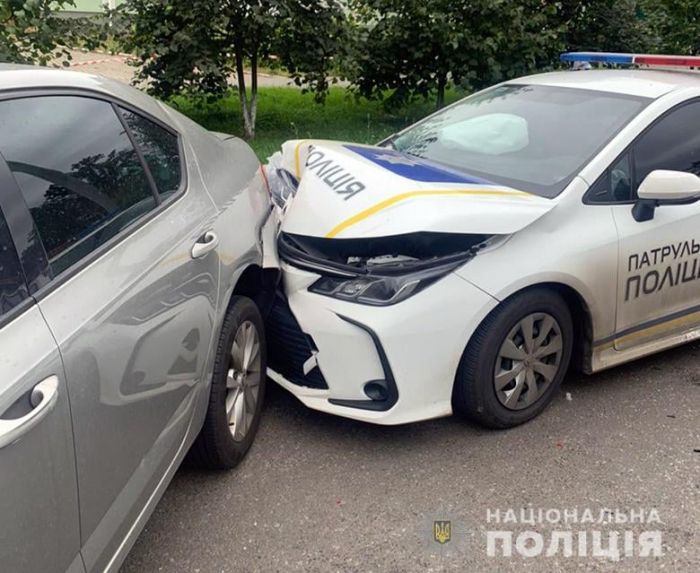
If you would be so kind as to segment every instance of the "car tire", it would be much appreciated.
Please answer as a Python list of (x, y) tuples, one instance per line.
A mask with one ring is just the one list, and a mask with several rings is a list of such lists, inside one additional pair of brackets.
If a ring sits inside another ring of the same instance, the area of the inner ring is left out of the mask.
[(239, 296), (233, 296), (220, 333), (212, 379), (209, 403), (204, 424), (189, 453), (190, 460), (194, 465), (207, 469), (232, 469), (243, 459), (255, 438), (260, 422), (265, 391), (267, 358), (263, 320), (257, 307), (251, 299)]
[(560, 386), (570, 364), (574, 334), (571, 313), (565, 300), (553, 289), (535, 288), (516, 295), (502, 303), (484, 319), (467, 345), (460, 362), (453, 391), (453, 408), (455, 412), (485, 427), (497, 429), (510, 428), (528, 421), (542, 412), (550, 402)]

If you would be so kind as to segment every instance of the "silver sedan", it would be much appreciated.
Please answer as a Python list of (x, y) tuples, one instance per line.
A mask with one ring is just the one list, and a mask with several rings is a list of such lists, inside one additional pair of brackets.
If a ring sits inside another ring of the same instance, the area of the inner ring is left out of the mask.
[(263, 269), (262, 233), (270, 212), (269, 196), (260, 164), (249, 146), (235, 138), (209, 132), (172, 109), (127, 86), (98, 77), (57, 70), (0, 66), (0, 561), (3, 572), (116, 571), (185, 456), (210, 469), (235, 467), (249, 449), (259, 423), (265, 383), (266, 353), (262, 314), (267, 298), (265, 284), (276, 277)]

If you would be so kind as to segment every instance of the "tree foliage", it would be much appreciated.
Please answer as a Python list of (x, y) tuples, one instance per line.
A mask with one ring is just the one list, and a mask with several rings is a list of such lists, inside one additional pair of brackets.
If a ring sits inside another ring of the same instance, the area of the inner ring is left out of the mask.
[(57, 16), (58, 11), (74, 5), (74, 0), (0, 0), (0, 62), (46, 65), (55, 60), (67, 66), (71, 58), (68, 48), (81, 44), (92, 48), (99, 40), (98, 27), (87, 18), (65, 18)]
[(387, 99), (388, 103), (400, 104), (415, 97), (434, 97), (438, 106), (443, 104), (446, 89), (452, 84), (471, 91), (509, 78), (558, 66), (558, 54), (565, 50), (587, 50), (700, 54), (700, 12), (697, 0), (196, 0), (129, 0), (115, 12), (108, 12), (102, 28), (89, 20), (55, 16), (57, 11), (73, 5), (75, 0), (0, 0), (0, 61), (28, 63), (70, 62), (69, 48), (78, 45), (93, 47), (109, 33), (125, 37), (125, 48), (133, 51), (137, 81), (153, 94), (165, 98), (184, 92), (218, 99), (234, 86), (239, 96), (246, 136), (253, 138), (255, 131), (259, 67), (275, 62), (285, 68), (296, 85), (315, 94), (317, 101), (322, 101), (332, 82), (344, 75), (358, 96)]
[(438, 106), (442, 105), (445, 87), (451, 83), (472, 90), (509, 78), (558, 66), (558, 56), (561, 51), (597, 50), (601, 51), (695, 53), (700, 52), (700, 6), (696, 0), (451, 0), (351, 0), (355, 34), (354, 51), (347, 68), (347, 74), (358, 94), (367, 97), (382, 97), (389, 93), (389, 103), (399, 103), (416, 96), (436, 96)]
[[(321, 100), (327, 91), (329, 70), (334, 54), (339, 50), (344, 29), (344, 12), (335, 0), (186, 0), (129, 0), (122, 9), (131, 23), (129, 46), (135, 50), (139, 71), (137, 76), (153, 94), (166, 98), (183, 91), (205, 94), (212, 99), (226, 93), (235, 77), (247, 137), (253, 138), (255, 131), (259, 66), (274, 53), (286, 67), (295, 82), (313, 91)], [(247, 66), (250, 71), (248, 77), (244, 70)]]
[(654, 52), (688, 55), (700, 55), (700, 3), (696, 0), (648, 0), (642, 4), (643, 16), (653, 36), (653, 42)]
[(351, 4), (356, 21), (356, 47), (348, 75), (359, 93), (365, 97), (381, 96), (388, 90), (392, 90), (391, 101), (400, 103), (415, 96), (426, 96), (436, 92), (438, 106), (442, 105), (448, 81), (469, 89), (479, 88), (515, 75), (520, 75), (545, 65), (556, 50), (560, 32), (555, 22), (557, 5), (536, 0), (354, 0)]
[(561, 0), (558, 17), (564, 28), (564, 45), (568, 51), (586, 51), (590, 50), (607, 51), (636, 52), (653, 50), (652, 39), (648, 23), (643, 14), (643, 8), (639, 0), (587, 0), (581, 1)]
[(337, 83), (340, 62), (349, 51), (348, 43), (350, 39), (349, 24), (341, 3), (334, 0), (320, 1), (286, 2), (287, 15), (280, 22), (272, 49), (280, 57), (280, 62), (290, 74), (296, 84), (314, 93), (318, 102), (322, 101), (331, 83)]

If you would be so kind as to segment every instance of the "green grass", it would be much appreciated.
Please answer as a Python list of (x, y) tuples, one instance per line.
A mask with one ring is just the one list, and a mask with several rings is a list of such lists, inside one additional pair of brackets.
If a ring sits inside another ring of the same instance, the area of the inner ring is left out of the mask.
[[(315, 104), (312, 94), (303, 94), (297, 88), (277, 87), (267, 87), (259, 89), (258, 104), (258, 114), (255, 139), (249, 142), (260, 158), (264, 160), (277, 150), (285, 140), (301, 138), (331, 139), (364, 143), (374, 143), (434, 111), (434, 102), (420, 100), (397, 110), (387, 111), (380, 102), (358, 101), (343, 88), (332, 88), (324, 104)], [(182, 97), (176, 98), (171, 103), (181, 111), (208, 129), (242, 136), (242, 123), (239, 104), (237, 96), (231, 95), (213, 104), (204, 104)], [(461, 96), (453, 92), (447, 96), (448, 103)]]

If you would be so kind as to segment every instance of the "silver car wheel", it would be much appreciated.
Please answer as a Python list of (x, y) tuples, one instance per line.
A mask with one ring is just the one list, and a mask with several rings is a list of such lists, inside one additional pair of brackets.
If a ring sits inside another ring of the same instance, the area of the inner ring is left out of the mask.
[(545, 313), (534, 313), (525, 317), (512, 328), (502, 344), (497, 357), (494, 376), (494, 389), (501, 404), (511, 410), (521, 410), (534, 404), (544, 393), (554, 380), (560, 367), (564, 347), (560, 325), (554, 317)]
[(261, 379), (261, 355), (260, 340), (257, 328), (251, 321), (245, 321), (238, 328), (235, 334), (230, 355), (230, 363), (227, 377), (226, 414), (231, 434), (236, 441), (242, 441), (248, 433), (255, 415), (259, 395)]

